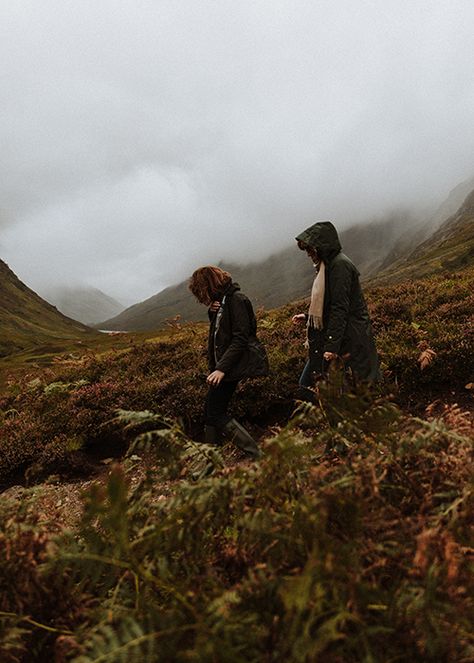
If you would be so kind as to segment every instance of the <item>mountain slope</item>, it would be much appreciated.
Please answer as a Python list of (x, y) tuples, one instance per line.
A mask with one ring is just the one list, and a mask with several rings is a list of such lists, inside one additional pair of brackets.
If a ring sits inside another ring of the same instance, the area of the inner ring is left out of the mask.
[(93, 324), (105, 319), (118, 315), (125, 307), (113, 298), (96, 288), (81, 286), (73, 287), (52, 288), (41, 293), (47, 301), (56, 306), (59, 311), (68, 317), (81, 322), (87, 325)]
[(383, 271), (391, 266), (399, 260), (403, 261), (413, 251), (413, 247), (416, 247), (430, 238), (440, 227), (443, 223), (457, 212), (463, 204), (468, 195), (474, 190), (474, 177), (461, 183), (453, 189), (452, 189), (447, 197), (430, 218), (422, 223), (414, 224), (400, 234), (399, 238), (379, 266), (379, 271)]
[(409, 278), (418, 278), (425, 275), (438, 273), (444, 270), (459, 270), (474, 264), (474, 191), (471, 191), (457, 212), (445, 221), (430, 237), (420, 244), (411, 252), (395, 261), (384, 269), (373, 280), (378, 283), (387, 283)]
[(52, 339), (69, 339), (80, 338), (93, 331), (85, 326), (68, 318), (22, 283), (4, 262), (0, 260), (0, 357), (45, 343), (51, 342)]
[[(474, 192), (461, 204), (469, 186), (474, 183), (474, 179), (461, 184), (451, 192), (446, 200), (428, 220), (422, 222), (403, 212), (395, 213), (369, 223), (352, 227), (340, 233), (343, 250), (358, 267), (363, 278), (378, 283), (386, 283), (406, 277), (427, 275), (443, 268), (457, 269), (472, 262), (472, 208)], [(242, 286), (256, 307), (261, 306), (272, 308), (309, 295), (314, 271), (308, 259), (293, 245), (261, 262), (245, 265), (222, 264)], [(179, 315), (185, 320), (205, 320), (207, 310), (195, 302), (188, 290), (186, 281), (166, 289), (148, 299), (125, 310), (119, 315), (100, 324), (100, 328), (116, 330), (143, 331), (164, 326), (166, 319)]]
[[(221, 264), (220, 266), (231, 273), (235, 281), (245, 284), (245, 292), (252, 300), (255, 306), (273, 307), (304, 295), (302, 287), (310, 288), (313, 269), (309, 261), (303, 259), (302, 255), (296, 255), (297, 261), (293, 258), (294, 248), (269, 258), (262, 263), (256, 263), (244, 267), (231, 264)], [(165, 325), (166, 320), (178, 315), (184, 320), (205, 320), (207, 315), (206, 308), (196, 302), (188, 289), (186, 280), (179, 284), (169, 287), (144, 301), (131, 306), (114, 318), (99, 324), (102, 329), (144, 331)], [(275, 281), (271, 276), (280, 272), (280, 277)], [(263, 279), (261, 274), (267, 274), (267, 278)]]
[[(262, 261), (245, 265), (226, 263), (219, 265), (231, 273), (235, 281), (239, 282), (256, 307), (273, 308), (309, 295), (315, 270), (306, 256), (294, 244)], [(105, 329), (118, 330), (143, 331), (163, 326), (167, 319), (179, 315), (185, 320), (206, 320), (206, 309), (194, 300), (187, 287), (187, 281), (169, 287), (144, 301), (131, 306), (117, 316), (94, 326)], [(363, 276), (367, 276), (375, 271), (394, 244), (407, 223), (407, 216), (399, 212), (381, 220), (350, 228), (340, 233), (343, 249), (359, 268)]]

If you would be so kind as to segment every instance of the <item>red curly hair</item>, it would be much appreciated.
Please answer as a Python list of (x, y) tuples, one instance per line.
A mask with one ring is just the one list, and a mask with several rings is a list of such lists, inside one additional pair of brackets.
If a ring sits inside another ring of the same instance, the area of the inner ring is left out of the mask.
[(215, 266), (204, 266), (194, 271), (189, 281), (189, 289), (201, 304), (210, 305), (225, 289), (231, 282), (231, 274)]

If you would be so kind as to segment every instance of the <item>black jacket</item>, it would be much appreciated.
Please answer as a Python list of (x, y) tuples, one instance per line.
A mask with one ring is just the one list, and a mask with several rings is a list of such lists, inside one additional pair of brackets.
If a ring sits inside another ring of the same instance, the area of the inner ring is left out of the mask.
[(349, 258), (343, 254), (336, 230), (331, 222), (318, 222), (295, 238), (315, 248), (326, 266), (325, 279), (325, 292), (322, 330), (309, 329), (310, 358), (314, 370), (322, 373), (324, 369), (323, 352), (330, 352), (342, 355), (349, 354), (347, 364), (359, 379), (374, 381), (379, 379), (379, 362), (374, 341), (371, 324), (366, 304), (359, 280), (359, 272)]
[(220, 297), (221, 303), (221, 308), (219, 312), (209, 312), (210, 324), (208, 343), (208, 355), (209, 371), (219, 370), (225, 373), (224, 381), (239, 380), (246, 377), (255, 377), (268, 374), (268, 365), (265, 351), (256, 336), (257, 326), (255, 315), (250, 300), (240, 290), (238, 284), (231, 283)]

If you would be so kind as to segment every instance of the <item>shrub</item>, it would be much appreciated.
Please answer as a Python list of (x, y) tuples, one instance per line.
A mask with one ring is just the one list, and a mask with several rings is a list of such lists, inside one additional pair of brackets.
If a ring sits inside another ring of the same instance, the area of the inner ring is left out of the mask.
[[(23, 472), (45, 454), (44, 450), (56, 440), (81, 439), (86, 450), (98, 455), (104, 447), (109, 455), (120, 455), (130, 438), (113, 423), (115, 409), (152, 410), (181, 419), (187, 432), (199, 438), (202, 430), (202, 410), (205, 392), (207, 326), (196, 324), (170, 330), (168, 337), (162, 335), (159, 342), (132, 342), (129, 348), (94, 355), (89, 353), (71, 366), (58, 362), (38, 375), (33, 373), (11, 385), (10, 393), (0, 400), (0, 480), (7, 481)], [(369, 290), (368, 299), (388, 390), (392, 390), (403, 406), (419, 412), (432, 400), (441, 396), (461, 393), (465, 384), (473, 380), (472, 359), (474, 352), (474, 320), (472, 312), (473, 269), (457, 274), (445, 275)], [(270, 424), (287, 421), (297, 395), (297, 381), (305, 361), (304, 332), (291, 323), (291, 315), (305, 309), (307, 302), (297, 302), (259, 316), (259, 333), (268, 350), (272, 373), (268, 377), (242, 382), (232, 404), (233, 414), (264, 429)], [(432, 360), (421, 369), (419, 360), (421, 342), (432, 352)]]
[[(473, 543), (469, 525), (473, 502), (470, 474), (472, 440), (439, 420), (424, 421), (403, 415), (393, 403), (371, 397), (342, 396), (337, 403), (327, 401), (323, 389), (320, 408), (305, 404), (287, 426), (266, 441), (262, 462), (226, 467), (223, 455), (195, 444), (171, 421), (150, 413), (119, 413), (128, 430), (152, 426), (139, 435), (130, 454), (153, 453), (158, 464), (139, 484), (129, 484), (127, 465), (113, 467), (107, 484), (94, 486), (86, 498), (86, 508), (78, 536), (64, 533), (34, 573), (37, 587), (63, 591), (83, 600), (80, 612), (75, 600), (63, 614), (60, 633), (52, 633), (47, 644), (34, 643), (39, 657), (53, 644), (65, 659), (81, 663), (99, 660), (138, 661), (174, 660), (344, 662), (395, 660), (435, 661), (439, 663), (470, 659), (473, 651), (472, 618), (474, 589), (467, 560)], [(39, 622), (48, 612), (28, 594), (21, 608)], [(450, 413), (451, 421), (465, 430), (469, 420), (460, 411)], [(196, 469), (210, 465), (214, 473), (195, 482)], [(16, 573), (21, 555), (17, 555), (9, 574)], [(323, 452), (337, 447), (345, 453)], [(52, 615), (49, 624), (59, 626)]]

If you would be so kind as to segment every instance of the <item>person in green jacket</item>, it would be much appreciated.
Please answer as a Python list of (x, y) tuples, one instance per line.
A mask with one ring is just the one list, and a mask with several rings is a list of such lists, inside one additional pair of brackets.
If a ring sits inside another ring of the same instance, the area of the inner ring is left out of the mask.
[(359, 272), (350, 259), (341, 252), (341, 246), (335, 226), (327, 220), (316, 223), (295, 237), (299, 248), (307, 253), (316, 268), (316, 276), (313, 283), (309, 311), (292, 317), (294, 324), (306, 324), (309, 354), (309, 358), (301, 375), (299, 383), (304, 390), (313, 386), (313, 374), (326, 374), (330, 362), (341, 358), (352, 375), (354, 382), (377, 382), (380, 378), (379, 362), (367, 307), (359, 280)]

